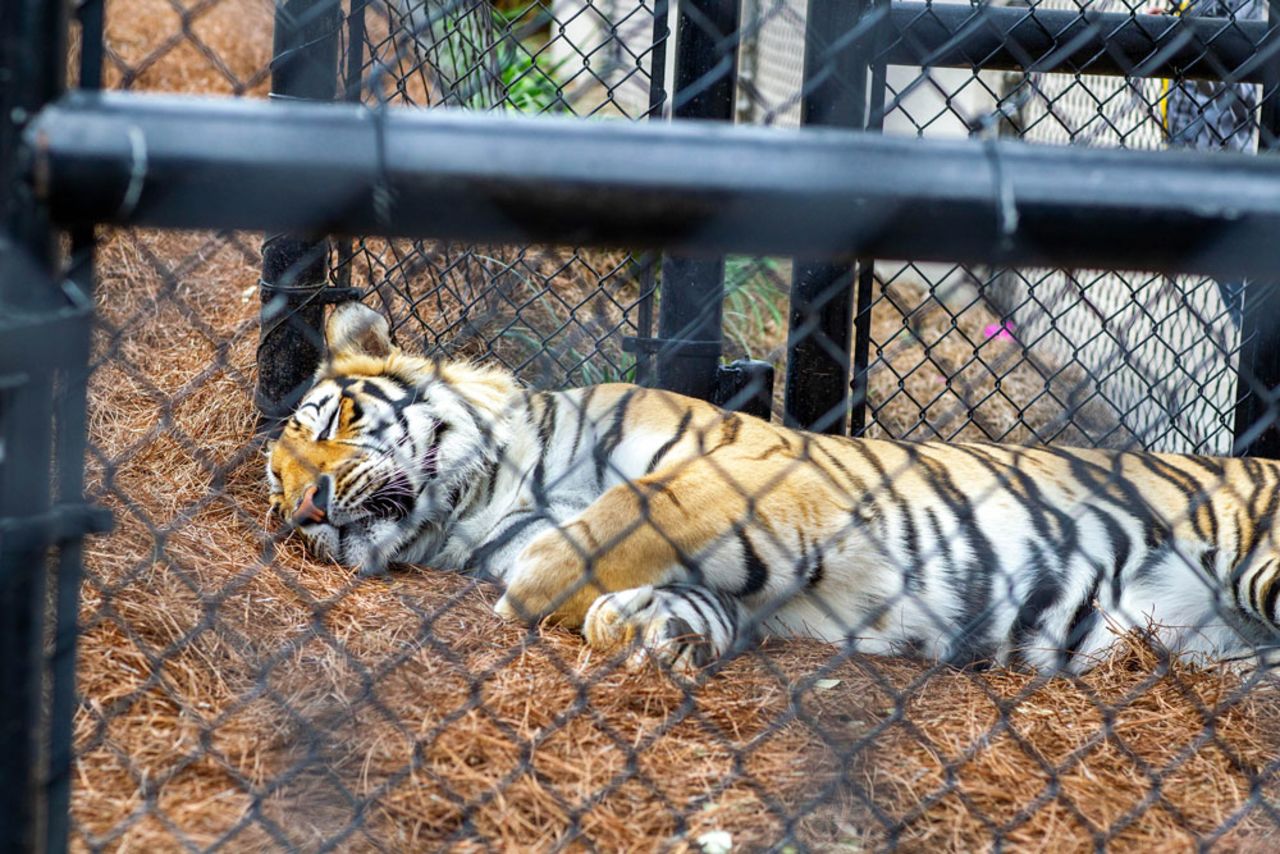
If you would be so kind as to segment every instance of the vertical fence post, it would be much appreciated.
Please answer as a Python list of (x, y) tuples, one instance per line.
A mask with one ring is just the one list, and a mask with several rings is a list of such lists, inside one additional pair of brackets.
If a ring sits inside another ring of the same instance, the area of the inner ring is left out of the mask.
[[(867, 428), (868, 379), (869, 375), (871, 328), (875, 266), (874, 259), (861, 257), (859, 261), (854, 321), (852, 396), (850, 402), (850, 436), (861, 437)], [(866, 126), (868, 132), (879, 132), (883, 131), (887, 77), (887, 70), (885, 61), (876, 60), (871, 66), (870, 102)], [(870, 0), (870, 8), (881, 14), (888, 11), (888, 0)], [(868, 52), (873, 54), (882, 41), (874, 37)]]
[[(813, 261), (794, 260), (790, 305), (787, 374), (784, 395), (784, 421), (788, 426), (844, 435), (849, 404), (853, 292), (856, 265), (853, 260)], [(841, 44), (862, 20), (867, 7), (866, 0), (810, 0), (807, 5), (801, 112), (801, 124), (858, 129), (866, 127), (867, 57), (863, 48)]]
[[(1233, 454), (1280, 459), (1280, 281), (1246, 283), (1241, 323)], [(1269, 62), (1263, 85), (1259, 117), (1259, 151), (1280, 151), (1280, 55)], [(1280, 21), (1280, 0), (1270, 0), (1268, 13), (1271, 29), (1260, 51), (1280, 40), (1275, 30)]]
[[(264, 239), (261, 288), (260, 339), (257, 362), (259, 372), (256, 402), (265, 427), (273, 427), (289, 415), (310, 380), (323, 354), (323, 293), (328, 281), (329, 244), (325, 236), (276, 234)], [(341, 22), (341, 0), (277, 0), (273, 49), (271, 98), (281, 100), (308, 100), (331, 101), (336, 98), (339, 81), (338, 65)]]
[(22, 132), (26, 123), (42, 106), (60, 95), (65, 83), (67, 20), (65, 3), (36, 0), (6, 0), (0, 4), (0, 326), (4, 355), (0, 362), (0, 780), (4, 781), (4, 797), (0, 799), (0, 853), (44, 850), (41, 783), (43, 756), (44, 632), (49, 546), (40, 526), (51, 514), (51, 437), (54, 373), (51, 366), (25, 353), (18, 340), (61, 304), (51, 278), (56, 258), (54, 234), (45, 211), (24, 177)]
[[(724, 270), (724, 258), (693, 258), (669, 255), (663, 259), (658, 316), (657, 383), (660, 387), (709, 400), (715, 396), (721, 348)], [(739, 0), (680, 0), (677, 15), (673, 118), (732, 121), (739, 40)]]
[[(77, 539), (64, 542), (58, 556), (50, 667), (52, 683), (50, 701), (48, 774), (46, 786), (46, 851), (50, 854), (66, 852), (69, 839), (73, 753), (73, 727), (77, 701), (75, 674), (84, 545)], [(55, 399), (55, 454), (57, 473), (55, 501), (62, 507), (80, 505), (84, 499), (84, 465), (87, 428), (88, 344), (88, 323), (81, 332), (83, 353), (66, 371)], [(74, 10), (80, 26), (79, 90), (101, 89), (104, 49), (104, 0), (84, 0)], [(72, 230), (66, 283), (87, 306), (92, 303), (96, 265), (96, 230), (90, 226)]]

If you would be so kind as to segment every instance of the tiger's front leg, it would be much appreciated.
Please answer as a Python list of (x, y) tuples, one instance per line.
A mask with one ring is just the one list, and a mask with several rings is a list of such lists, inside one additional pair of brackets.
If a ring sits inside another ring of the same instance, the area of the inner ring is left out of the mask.
[[(578, 516), (553, 529), (542, 532), (521, 551), (507, 577), (507, 590), (495, 608), (504, 617), (528, 621), (548, 617), (571, 628), (582, 628), (593, 605), (606, 594), (643, 589), (655, 590), (658, 601), (667, 599), (666, 594), (656, 592), (672, 582), (693, 581), (704, 587), (706, 579), (692, 577), (687, 567), (696, 566), (695, 555), (748, 519), (746, 490), (725, 480), (723, 470), (703, 460), (682, 464), (676, 471), (657, 474), (612, 487)], [(619, 615), (628, 609), (622, 599), (615, 599)], [(602, 628), (595, 636), (602, 640), (613, 635)], [(616, 621), (634, 626), (635, 620)]]
[(740, 607), (738, 603), (707, 588), (691, 585), (673, 584), (660, 587), (646, 586), (610, 593), (596, 599), (586, 614), (583, 633), (591, 648), (610, 653), (631, 649), (628, 667), (639, 666), (652, 659), (678, 672), (686, 672), (704, 667), (729, 652), (737, 636), (740, 623)]

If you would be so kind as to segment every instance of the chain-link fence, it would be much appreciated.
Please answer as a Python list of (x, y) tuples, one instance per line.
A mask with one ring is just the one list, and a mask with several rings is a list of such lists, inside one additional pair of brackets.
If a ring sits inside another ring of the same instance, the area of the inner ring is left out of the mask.
[[(14, 846), (122, 850), (680, 849), (693, 851), (1032, 848), (1271, 850), (1280, 831), (1280, 707), (1276, 499), (1277, 301), (1276, 38), (1266, 3), (1218, 0), (1178, 5), (668, 0), (84, 0), (63, 56), (57, 12), (2, 11), (5, 88), (4, 364), (0, 384), (4, 687), (29, 701), (4, 714), (0, 765), (31, 781), (2, 813)], [(145, 98), (141, 93), (238, 96), (235, 102)], [(79, 91), (59, 98), (59, 68)]]

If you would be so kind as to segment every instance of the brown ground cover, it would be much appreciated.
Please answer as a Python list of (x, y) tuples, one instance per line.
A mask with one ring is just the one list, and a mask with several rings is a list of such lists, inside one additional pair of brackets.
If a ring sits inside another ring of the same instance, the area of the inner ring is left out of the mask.
[[(737, 850), (797, 842), (831, 851), (896, 844), (909, 850), (974, 850), (1002, 843), (1020, 850), (1091, 850), (1105, 837), (1113, 850), (1188, 850), (1209, 839), (1223, 850), (1274, 851), (1280, 711), (1274, 688), (1244, 689), (1235, 676), (1176, 664), (1166, 670), (1138, 639), (1081, 680), (1044, 680), (1010, 671), (961, 672), (910, 661), (836, 656), (822, 643), (776, 642), (731, 664), (692, 691), (656, 672), (627, 673), (588, 654), (576, 636), (553, 628), (528, 632), (491, 615), (492, 591), (459, 576), (413, 570), (365, 581), (307, 556), (292, 538), (276, 543), (264, 525), (266, 503), (252, 406), (259, 235), (166, 234), (136, 231), (102, 235), (91, 415), (90, 493), (116, 512), (116, 533), (89, 541), (83, 599), (73, 804), (76, 847), (149, 852), (223, 844), (232, 850), (337, 847), (341, 849), (694, 849), (708, 831), (727, 831)], [(256, 0), (222, 0), (184, 24), (245, 85), (237, 88), (191, 39), (177, 39), (133, 84), (173, 91), (259, 93), (270, 46), (270, 4)], [(972, 358), (973, 344), (925, 345), (950, 327), (927, 305), (910, 337), (901, 335), (902, 314), (877, 315), (876, 340), (897, 342), (896, 358), (932, 366), (912, 374), (920, 395)], [(158, 0), (112, 0), (107, 31), (116, 54), (137, 63), (185, 27), (172, 5)], [(976, 342), (993, 317), (979, 305), (964, 315), (962, 330)], [(885, 409), (880, 422), (897, 431), (918, 415), (906, 404)], [(1024, 416), (1012, 403), (983, 426), (1008, 427)], [(956, 396), (963, 401), (986, 386), (977, 375)], [(882, 372), (882, 395), (891, 399), (897, 380)]]

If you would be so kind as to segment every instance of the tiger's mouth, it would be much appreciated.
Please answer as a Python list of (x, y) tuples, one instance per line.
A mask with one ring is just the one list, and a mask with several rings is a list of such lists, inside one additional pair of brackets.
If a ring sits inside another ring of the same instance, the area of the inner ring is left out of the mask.
[(417, 491), (407, 475), (402, 472), (397, 472), (387, 482), (372, 493), (364, 503), (363, 508), (369, 517), (380, 519), (399, 520), (411, 515), (417, 500)]
[(431, 443), (422, 457), (423, 487), (416, 487), (406, 472), (396, 472), (364, 501), (363, 508), (368, 517), (385, 520), (399, 521), (412, 515), (417, 505), (422, 489), (439, 477), (439, 461), (440, 447), (448, 428), (443, 422), (438, 422)]

